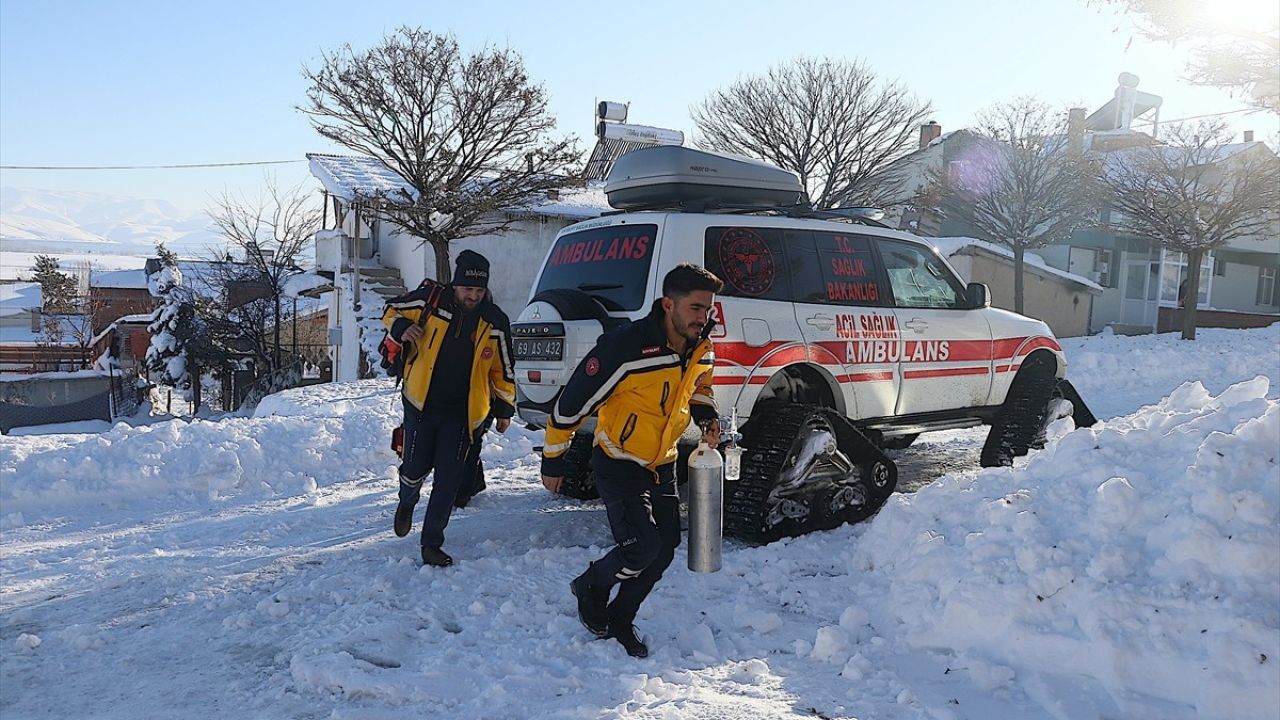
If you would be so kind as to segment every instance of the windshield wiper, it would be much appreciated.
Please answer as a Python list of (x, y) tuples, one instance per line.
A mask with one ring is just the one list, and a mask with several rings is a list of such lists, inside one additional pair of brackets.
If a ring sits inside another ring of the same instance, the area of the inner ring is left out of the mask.
[(580, 290), (589, 292), (592, 291), (619, 289), (624, 286), (620, 284), (588, 283), (582, 283), (575, 286)]

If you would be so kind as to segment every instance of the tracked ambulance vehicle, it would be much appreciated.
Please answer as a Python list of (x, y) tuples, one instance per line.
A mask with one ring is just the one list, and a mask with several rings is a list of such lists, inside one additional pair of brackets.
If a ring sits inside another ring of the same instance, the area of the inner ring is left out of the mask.
[[(855, 211), (816, 212), (809, 205), (795, 175), (765, 164), (678, 147), (656, 147), (629, 153), (617, 159), (604, 188), (614, 213), (562, 229), (544, 261), (528, 304), (512, 327), (520, 417), (531, 426), (543, 427), (561, 388), (603, 331), (647, 315), (668, 270), (684, 261), (705, 266), (725, 282), (714, 306), (714, 388), (721, 415), (742, 421), (742, 477), (725, 486), (725, 531), (746, 540), (765, 541), (869, 518), (886, 500), (896, 485), (898, 470), (883, 450), (907, 447), (923, 432), (991, 425), (981, 458), (984, 465), (1008, 464), (1035, 444), (1050, 419), (1073, 410), (1078, 423), (1093, 424), (1087, 410), (1065, 378), (1066, 361), (1060, 346), (1044, 322), (991, 307), (986, 285), (964, 283), (927, 240), (889, 229)], [(596, 496), (588, 462), (592, 434), (583, 429), (569, 451), (564, 493), (583, 498)]]

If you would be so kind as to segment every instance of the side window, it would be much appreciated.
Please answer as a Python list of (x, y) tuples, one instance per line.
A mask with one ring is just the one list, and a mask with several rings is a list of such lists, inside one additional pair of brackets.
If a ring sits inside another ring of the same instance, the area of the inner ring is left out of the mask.
[(930, 249), (911, 243), (883, 239), (878, 242), (895, 302), (898, 307), (959, 309), (964, 307), (962, 287), (952, 273)]
[(783, 249), (782, 231), (772, 228), (734, 227), (710, 227), (706, 230), (704, 247), (705, 267), (724, 281), (722, 296), (787, 301), (790, 297), (787, 262)]
[(786, 242), (791, 268), (792, 283), (795, 302), (851, 306), (882, 306), (887, 304), (888, 294), (883, 287), (875, 256), (866, 237), (825, 232), (788, 232)]

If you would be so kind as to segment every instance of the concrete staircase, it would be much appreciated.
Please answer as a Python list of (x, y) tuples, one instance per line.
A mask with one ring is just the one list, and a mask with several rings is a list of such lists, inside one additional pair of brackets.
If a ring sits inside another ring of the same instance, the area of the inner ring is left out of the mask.
[(381, 320), (386, 301), (406, 292), (406, 288), (398, 270), (379, 266), (360, 267), (359, 277), (360, 283), (360, 304), (356, 308), (356, 313), (360, 335), (361, 355), (361, 377), (380, 377), (384, 374), (379, 365), (380, 358), (377, 352), (377, 345), (382, 339), (385, 329)]
[(398, 270), (378, 266), (374, 267), (362, 267), (360, 270), (362, 301), (366, 303), (371, 299), (363, 296), (371, 291), (381, 298), (378, 302), (384, 302), (388, 299), (406, 292), (406, 288)]

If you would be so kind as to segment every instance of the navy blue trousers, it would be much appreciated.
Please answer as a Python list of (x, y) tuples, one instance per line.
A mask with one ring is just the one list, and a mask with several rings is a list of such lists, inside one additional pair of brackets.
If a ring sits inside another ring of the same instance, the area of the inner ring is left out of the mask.
[(619, 585), (617, 594), (607, 607), (610, 623), (631, 624), (641, 605), (671, 563), (681, 538), (679, 502), (672, 464), (658, 469), (657, 483), (653, 473), (632, 462), (613, 460), (597, 448), (593, 451), (592, 464), (600, 497), (604, 502), (612, 534), (617, 545), (587, 569), (587, 578), (591, 587), (604, 589)]
[(421, 545), (440, 549), (444, 542), (444, 535), (459, 487), (462, 483), (468, 436), (467, 421), (464, 413), (437, 414), (430, 411), (420, 412), (409, 403), (404, 401), (404, 453), (400, 469), (399, 502), (413, 505), (418, 502), (423, 482), (428, 474), (434, 473), (421, 536)]

